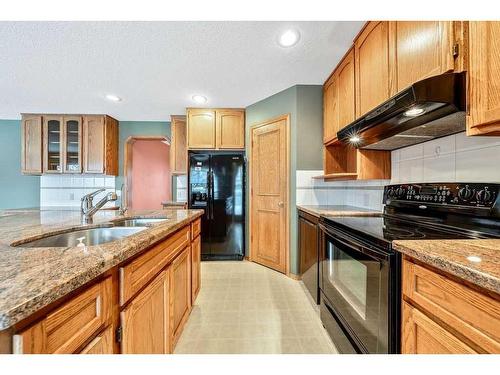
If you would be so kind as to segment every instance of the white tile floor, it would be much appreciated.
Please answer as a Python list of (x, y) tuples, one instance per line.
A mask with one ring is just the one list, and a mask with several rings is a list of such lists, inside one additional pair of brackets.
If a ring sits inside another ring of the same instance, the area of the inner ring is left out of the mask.
[(187, 323), (175, 349), (175, 354), (186, 353), (204, 354), (211, 353), (226, 354), (231, 353), (254, 354), (268, 353), (273, 354), (286, 353), (333, 354), (336, 350), (321, 323), (318, 311), (301, 283), (269, 269), (251, 262), (202, 262), (202, 287)]

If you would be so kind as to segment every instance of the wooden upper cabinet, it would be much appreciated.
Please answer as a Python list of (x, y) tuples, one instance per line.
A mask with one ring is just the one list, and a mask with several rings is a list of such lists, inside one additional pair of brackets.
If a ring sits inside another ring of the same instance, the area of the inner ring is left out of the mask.
[(355, 68), (354, 49), (351, 49), (340, 63), (336, 70), (337, 95), (336, 95), (338, 111), (337, 109), (338, 116), (337, 127), (335, 134), (353, 121), (355, 120)]
[(453, 48), (454, 44), (453, 31), (453, 21), (390, 21), (389, 25), (391, 45), (391, 49), (394, 86), (393, 95), (416, 82), (429, 77), (441, 74), (454, 69), (454, 63)]
[(245, 145), (245, 111), (242, 109), (209, 109), (189, 108), (187, 111), (187, 145), (188, 149), (244, 149)]
[(328, 143), (334, 140), (336, 136), (336, 130), (338, 126), (337, 93), (336, 77), (334, 74), (326, 84), (325, 84), (323, 96), (323, 105), (324, 143)]
[(172, 174), (187, 174), (187, 137), (186, 120), (186, 116), (171, 116), (171, 141), (170, 154), (172, 170)]
[(220, 149), (243, 149), (245, 146), (245, 112), (236, 110), (216, 110), (216, 146)]
[(21, 163), (21, 171), (25, 174), (42, 174), (42, 152), (43, 148), (42, 143), (43, 143), (42, 116), (25, 116), (23, 115), (21, 127), (22, 144)]
[(389, 30), (387, 21), (372, 21), (367, 24), (358, 37), (355, 42), (355, 64), (356, 86), (356, 116), (360, 117), (388, 99), (391, 93), (389, 47)]
[(469, 57), (468, 98), (469, 108), (467, 122), (467, 135), (500, 135), (500, 25), (499, 21), (492, 22), (480, 21), (470, 22), (469, 23)]
[(82, 169), (82, 116), (63, 116), (63, 123), (63, 173), (81, 173)]
[(216, 145), (216, 119), (214, 110), (206, 109), (188, 109), (187, 114), (187, 138), (188, 148), (193, 149), (215, 149)]
[(43, 173), (51, 174), (54, 173), (62, 173), (63, 167), (63, 145), (64, 139), (63, 120), (62, 116), (52, 115), (50, 116), (43, 116)]
[(84, 148), (83, 169), (83, 173), (96, 173), (110, 175), (118, 175), (118, 122), (114, 119), (108, 116), (98, 115), (93, 115), (89, 116), (84, 116), (83, 123), (83, 150)]
[(170, 353), (170, 339), (169, 335), (170, 329), (169, 308), (169, 290), (170, 286), (169, 273), (168, 269), (161, 272), (146, 288), (142, 290), (120, 314), (122, 329), (122, 337), (121, 350), (122, 354), (166, 354)]

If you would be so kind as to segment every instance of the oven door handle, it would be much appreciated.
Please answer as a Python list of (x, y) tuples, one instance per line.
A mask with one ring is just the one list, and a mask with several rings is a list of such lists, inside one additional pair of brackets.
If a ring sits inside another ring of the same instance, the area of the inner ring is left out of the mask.
[(390, 255), (386, 254), (362, 244), (356, 242), (352, 240), (340, 235), (341, 234), (331, 232), (328, 228), (321, 224), (320, 225), (320, 229), (325, 233), (329, 235), (335, 241), (339, 242), (345, 246), (353, 249), (368, 256), (381, 260), (390, 261)]

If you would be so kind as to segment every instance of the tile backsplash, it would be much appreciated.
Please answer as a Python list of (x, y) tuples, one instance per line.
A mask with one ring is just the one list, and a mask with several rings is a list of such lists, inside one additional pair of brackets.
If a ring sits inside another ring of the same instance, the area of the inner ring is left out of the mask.
[[(109, 176), (99, 175), (95, 176), (91, 175), (42, 175), (40, 179), (40, 208), (53, 206), (64, 207), (80, 207), (80, 203), (82, 196), (98, 189), (105, 187), (106, 191), (101, 193), (94, 198), (96, 202), (102, 198), (105, 194), (116, 190), (114, 176)], [(104, 207), (109, 207), (119, 205), (119, 201), (114, 202), (108, 202)], [(118, 190), (116, 194), (121, 194)]]
[(464, 132), (393, 151), (391, 155), (391, 180), (349, 181), (339, 181), (327, 182), (312, 177), (324, 174), (322, 170), (296, 170), (296, 205), (349, 205), (378, 210), (382, 209), (383, 186), (389, 184), (431, 182), (489, 182), (500, 183), (500, 137), (467, 137)]
[(335, 181), (327, 182), (312, 177), (324, 174), (322, 170), (296, 170), (296, 205), (348, 205), (370, 209), (381, 210), (382, 208), (383, 187), (390, 182), (387, 180), (353, 181)]
[(464, 132), (400, 149), (391, 152), (391, 183), (448, 182), (489, 182), (500, 183), (500, 137), (467, 137)]
[(174, 199), (178, 202), (186, 202), (187, 200), (187, 175), (177, 175), (176, 177), (175, 175), (176, 181), (176, 199)]

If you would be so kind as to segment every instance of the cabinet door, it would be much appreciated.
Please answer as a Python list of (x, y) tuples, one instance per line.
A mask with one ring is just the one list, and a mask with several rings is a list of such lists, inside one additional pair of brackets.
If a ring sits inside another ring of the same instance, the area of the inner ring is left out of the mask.
[(337, 100), (336, 96), (337, 92), (336, 83), (336, 78), (334, 75), (326, 84), (324, 90), (323, 107), (324, 115), (323, 113), (324, 139), (324, 143), (331, 142), (336, 136), (336, 131), (334, 130), (338, 128), (338, 119)]
[(238, 110), (216, 110), (216, 147), (222, 149), (244, 149), (245, 145), (245, 112)]
[(169, 334), (169, 273), (168, 269), (159, 274), (144, 290), (139, 293), (121, 313), (122, 336), (121, 351), (124, 354), (165, 354), (170, 353)]
[(171, 127), (171, 133), (172, 133), (170, 150), (171, 156), (172, 174), (187, 174), (187, 163), (186, 124), (186, 120), (185, 116), (172, 116)]
[(395, 78), (395, 93), (400, 91), (417, 81), (449, 71), (453, 70), (454, 66), (453, 47), (453, 21), (395, 21), (390, 23), (390, 30), (391, 46), (394, 60), (393, 62)]
[(368, 23), (355, 42), (356, 91), (356, 113), (358, 118), (368, 112), (389, 98), (391, 92), (389, 72), (390, 72), (389, 61), (389, 52), (388, 21), (379, 22), (373, 21)]
[(182, 331), (183, 326), (189, 314), (191, 305), (191, 272), (190, 251), (190, 247), (187, 247), (172, 263), (170, 267), (170, 302), (171, 309), (170, 313), (171, 321), (171, 346), (173, 349)]
[(469, 111), (469, 115), (467, 119), (467, 129), (468, 135), (500, 135), (500, 21), (494, 22), (479, 21), (475, 22), (469, 22), (469, 80), (468, 85)]
[(63, 120), (64, 138), (63, 147), (64, 145), (63, 156), (63, 173), (81, 173), (82, 147), (82, 118), (78, 116), (64, 116)]
[(74, 353), (100, 329), (111, 321), (111, 277), (103, 281), (90, 287), (49, 314), (42, 320), (14, 336), (14, 353), (19, 354), (67, 354)]
[(84, 156), (83, 171), (85, 173), (105, 173), (105, 122), (103, 116), (85, 116), (83, 122), (83, 152)]
[(402, 341), (401, 353), (406, 354), (461, 354), (476, 353), (472, 348), (436, 323), (424, 314), (407, 303), (403, 301)]
[(337, 137), (337, 132), (355, 120), (355, 84), (354, 73), (355, 69), (354, 56), (354, 51), (352, 48), (351, 50), (342, 61), (336, 70), (337, 93), (335, 98), (337, 102), (336, 108), (338, 108), (338, 121), (337, 119), (334, 137)]
[(43, 173), (62, 173), (63, 167), (63, 149), (62, 145), (64, 141), (63, 120), (61, 116), (43, 116), (43, 137), (44, 141), (43, 146)]
[(200, 236), (197, 236), (191, 244), (191, 262), (192, 266), (191, 269), (191, 273), (192, 277), (191, 278), (192, 284), (191, 289), (192, 293), (191, 300), (191, 304), (193, 305), (201, 286), (201, 243)]
[(187, 122), (187, 128), (188, 148), (193, 149), (215, 149), (216, 145), (216, 119), (214, 110), (202, 109), (188, 109)]
[(79, 354), (113, 354), (113, 331), (112, 326), (108, 326), (105, 330), (89, 343)]
[(29, 174), (42, 174), (42, 151), (43, 147), (42, 128), (42, 116), (31, 116), (29, 117), (23, 117), (21, 130), (22, 136), (22, 156), (21, 154), (22, 163), (21, 167), (22, 173)]
[(315, 302), (318, 303), (319, 292), (318, 279), (318, 257), (319, 253), (318, 244), (318, 225), (300, 216), (299, 217), (298, 221), (299, 225), (299, 241), (300, 263), (300, 272), (303, 283), (309, 291)]

